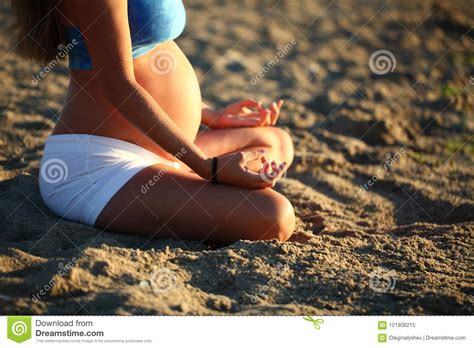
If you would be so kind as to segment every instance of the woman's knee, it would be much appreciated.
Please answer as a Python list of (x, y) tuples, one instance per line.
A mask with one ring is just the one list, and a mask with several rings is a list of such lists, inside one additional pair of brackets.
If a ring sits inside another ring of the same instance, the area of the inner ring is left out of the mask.
[(276, 239), (283, 242), (289, 239), (293, 232), (295, 227), (295, 215), (293, 207), (286, 197), (272, 190), (268, 190), (271, 191), (266, 200), (264, 209), (262, 209), (264, 217), (260, 219), (260, 223), (261, 239)]
[(286, 131), (280, 128), (276, 127), (272, 127), (271, 129), (273, 136), (273, 146), (278, 150), (282, 157), (281, 160), (285, 161), (290, 165), (293, 160), (294, 152), (293, 141), (290, 134)]

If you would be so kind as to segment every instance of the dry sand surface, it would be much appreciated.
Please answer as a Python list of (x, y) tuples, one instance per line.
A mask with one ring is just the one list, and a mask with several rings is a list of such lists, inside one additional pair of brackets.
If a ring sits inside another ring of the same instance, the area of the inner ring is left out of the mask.
[[(252, 96), (268, 102), (279, 97), (288, 100), (279, 124), (292, 133), (296, 150), (295, 162), (277, 188), (291, 199), (297, 214), (297, 232), (288, 243), (243, 241), (221, 248), (177, 240), (155, 240), (107, 233), (60, 219), (47, 210), (39, 195), (37, 179), (43, 144), (55, 123), (68, 82), (64, 62), (38, 84), (31, 84), (31, 77), (43, 67), (19, 60), (11, 53), (6, 28), (11, 22), (7, 0), (0, 3), (0, 120), (1, 124), (0, 219), (0, 313), (67, 314), (221, 314), (290, 315), (313, 314), (470, 314), (474, 311), (472, 259), (474, 206), (473, 189), (474, 17), (469, 1), (439, 2), (417, 0), (403, 1), (219, 1), (205, 0), (187, 1), (188, 28), (178, 42), (197, 70), (204, 97), (219, 107), (234, 99)], [(383, 75), (373, 74), (368, 63), (373, 52), (383, 49), (391, 51), (396, 61), (393, 71)], [(260, 70), (264, 76), (252, 79)]]

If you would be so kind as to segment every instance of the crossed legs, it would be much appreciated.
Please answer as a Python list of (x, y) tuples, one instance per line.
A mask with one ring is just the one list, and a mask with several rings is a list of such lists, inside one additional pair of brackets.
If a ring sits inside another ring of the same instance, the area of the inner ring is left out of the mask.
[[(270, 239), (287, 240), (294, 230), (295, 220), (293, 208), (285, 197), (272, 189), (250, 190), (223, 184), (212, 184), (193, 173), (181, 170), (176, 170), (163, 165), (156, 165), (144, 169), (123, 186), (112, 199), (99, 216), (96, 222), (97, 227), (111, 231), (161, 238), (175, 238), (223, 244), (231, 243), (241, 239), (254, 240)], [(259, 128), (239, 128), (216, 130), (208, 130), (200, 133), (195, 142), (209, 157), (237, 151), (260, 148), (266, 148), (269, 158), (291, 163), (293, 156), (293, 149), (290, 136), (285, 132), (275, 127), (263, 127)], [(157, 182), (144, 192), (143, 185), (151, 180)]]

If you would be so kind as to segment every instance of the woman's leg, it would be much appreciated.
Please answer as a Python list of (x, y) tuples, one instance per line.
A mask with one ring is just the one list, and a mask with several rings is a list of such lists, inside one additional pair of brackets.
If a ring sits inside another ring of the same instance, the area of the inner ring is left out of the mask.
[(282, 195), (271, 189), (249, 190), (222, 184), (212, 184), (193, 173), (177, 170), (161, 165), (155, 165), (141, 171), (119, 190), (99, 216), (96, 222), (97, 227), (111, 231), (149, 236), (159, 238), (175, 238), (210, 242), (221, 244), (231, 243), (241, 239), (255, 240), (276, 238), (281, 241), (287, 240), (293, 232), (295, 223), (294, 211), (289, 201)]
[[(286, 131), (276, 127), (247, 127), (243, 128), (210, 129), (200, 132), (195, 141), (196, 144), (207, 156), (212, 157), (243, 150), (266, 149), (268, 154), (268, 158), (286, 162), (290, 166), (293, 159), (293, 145), (291, 137)], [(253, 170), (257, 171), (261, 168), (261, 163), (255, 163), (248, 166)]]

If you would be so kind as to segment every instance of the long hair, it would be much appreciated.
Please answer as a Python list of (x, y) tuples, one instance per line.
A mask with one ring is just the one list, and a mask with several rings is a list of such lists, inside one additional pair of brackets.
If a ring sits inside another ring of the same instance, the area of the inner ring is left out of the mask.
[(64, 42), (64, 36), (63, 29), (60, 23), (56, 9), (62, 0), (11, 0), (14, 22), (12, 28), (14, 35), (13, 47), (17, 54), (25, 58), (42, 63), (46, 63), (55, 58), (58, 52), (58, 46)]

